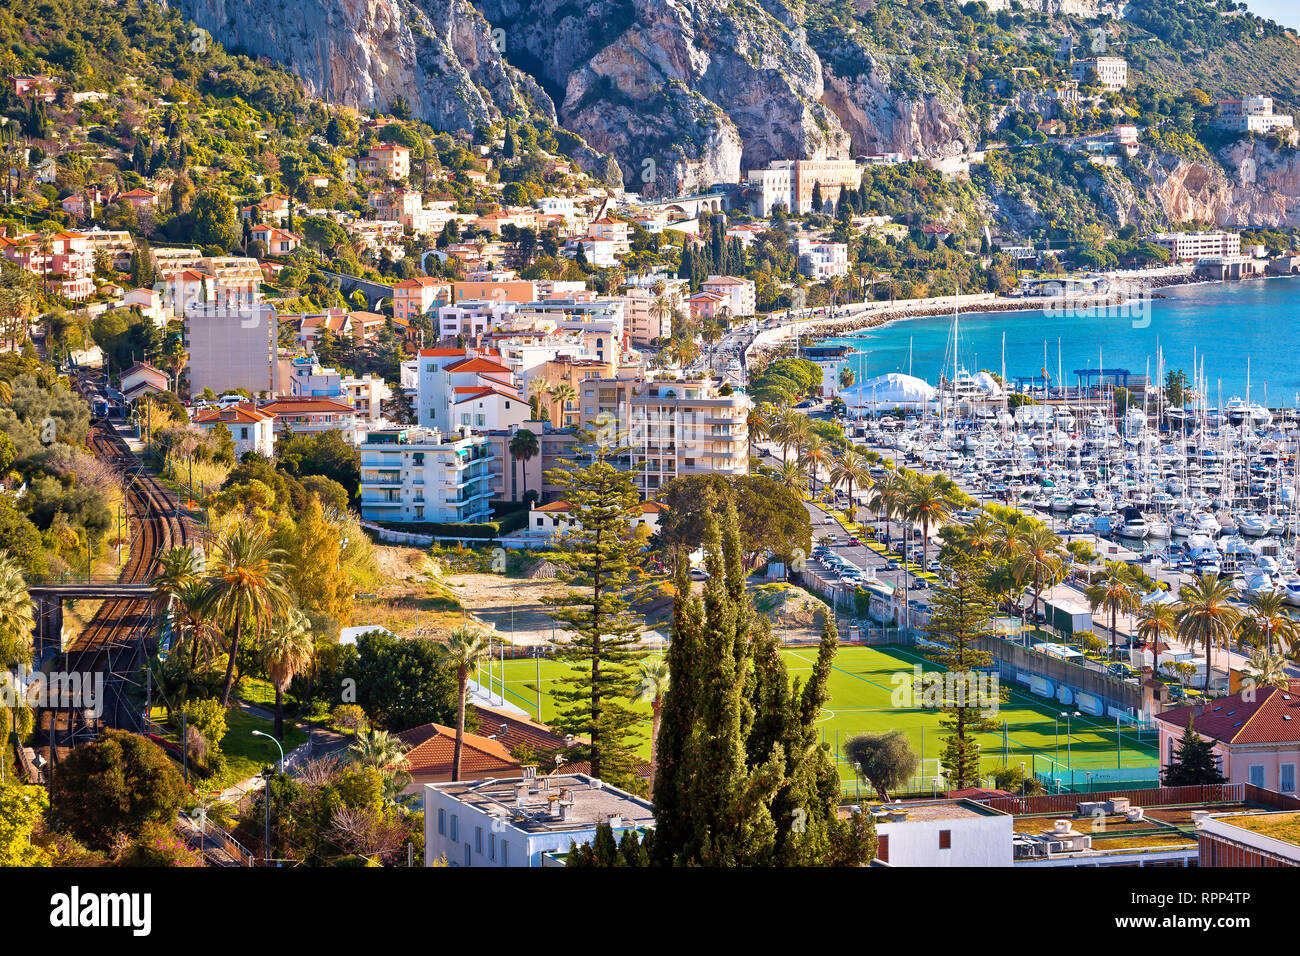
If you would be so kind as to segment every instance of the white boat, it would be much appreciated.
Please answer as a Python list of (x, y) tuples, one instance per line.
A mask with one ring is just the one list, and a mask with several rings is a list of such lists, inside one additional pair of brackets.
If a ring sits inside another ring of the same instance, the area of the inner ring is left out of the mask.
[(1244, 514), (1237, 519), (1237, 529), (1240, 534), (1252, 537), (1261, 537), (1269, 533), (1268, 525), (1264, 518), (1257, 514)]
[(1138, 509), (1131, 507), (1125, 509), (1122, 515), (1120, 527), (1120, 534), (1124, 537), (1142, 539), (1147, 537), (1149, 533), (1149, 528), (1144, 517)]

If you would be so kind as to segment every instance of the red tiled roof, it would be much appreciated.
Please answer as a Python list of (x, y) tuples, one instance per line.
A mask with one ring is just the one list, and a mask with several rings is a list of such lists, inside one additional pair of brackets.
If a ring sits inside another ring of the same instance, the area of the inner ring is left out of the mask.
[[(406, 754), (407, 771), (413, 777), (451, 775), (456, 733), (453, 728), (431, 723), (397, 733), (396, 737), (411, 748)], [(475, 734), (466, 733), (463, 739), (461, 775), (465, 779), (483, 775), (518, 770), (521, 764), (511, 756), (504, 743)]]
[(569, 746), (563, 737), (554, 733), (548, 728), (530, 719), (506, 711), (472, 702), (470, 707), (478, 718), (480, 735), (492, 738), (504, 744), (512, 753), (526, 747), (539, 754), (551, 753)]
[(220, 422), (233, 422), (253, 424), (263, 421), (273, 419), (275, 415), (266, 413), (246, 402), (226, 409), (206, 408), (196, 412), (192, 419), (193, 423), (201, 425), (208, 424), (216, 424)]
[(478, 356), (468, 357), (460, 362), (454, 363), (446, 367), (443, 371), (464, 373), (505, 372), (511, 372), (508, 367)]
[(324, 397), (282, 397), (273, 400), (261, 406), (261, 411), (279, 415), (308, 412), (333, 412), (350, 413), (354, 411), (351, 406)]
[[(1287, 690), (1271, 687), (1255, 688), (1205, 703), (1186, 706), (1159, 713), (1157, 719), (1177, 728), (1185, 728), (1190, 720), (1194, 721), (1194, 729), (1200, 736), (1232, 744), (1248, 744), (1300, 742), (1300, 681), (1291, 681)], [(1252, 702), (1245, 699), (1246, 693), (1253, 693), (1255, 698)]]
[(460, 356), (464, 357), (468, 354), (465, 349), (439, 348), (421, 349), (418, 353), (420, 357), (443, 357)]

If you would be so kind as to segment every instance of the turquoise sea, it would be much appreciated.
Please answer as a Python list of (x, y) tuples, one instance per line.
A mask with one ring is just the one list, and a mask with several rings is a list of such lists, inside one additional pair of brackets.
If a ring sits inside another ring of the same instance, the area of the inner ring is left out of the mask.
[[(1149, 303), (1149, 314), (1048, 315), (1040, 311), (961, 314), (958, 323), (958, 359), (967, 369), (1002, 372), (1004, 332), (1006, 378), (1041, 375), (1044, 364), (1055, 383), (1060, 368), (1067, 384), (1076, 384), (1075, 369), (1125, 368), (1135, 375), (1155, 374), (1157, 350), (1163, 353), (1165, 369), (1183, 369), (1191, 376), (1194, 360), (1202, 361), (1210, 404), (1246, 396), (1249, 359), (1250, 399), (1276, 408), (1300, 406), (1300, 278), (1171, 286)], [(907, 372), (934, 384), (950, 359), (951, 315), (900, 320), (881, 327), (823, 341), (830, 344), (849, 344), (860, 352), (852, 357), (858, 382), (889, 372)]]

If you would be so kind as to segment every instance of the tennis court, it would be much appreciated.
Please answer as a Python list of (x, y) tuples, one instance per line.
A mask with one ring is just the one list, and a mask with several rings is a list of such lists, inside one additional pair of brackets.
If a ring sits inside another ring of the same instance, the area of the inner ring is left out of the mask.
[[(1123, 776), (1116, 771), (1131, 770), (1133, 776), (1152, 773), (1158, 764), (1154, 736), (1119, 727), (1113, 719), (1083, 715), (1066, 720), (1058, 716), (1068, 709), (1055, 701), (1030, 694), (1020, 686), (1003, 684), (1009, 695), (997, 712), (998, 731), (979, 735), (983, 771), (988, 773), (998, 766), (1024, 764), (1026, 772), (1080, 778), (1086, 774), (1102, 778)], [(895, 675), (912, 675), (918, 663), (926, 673), (943, 670), (910, 648), (849, 646), (838, 649), (830, 682), (830, 700), (819, 723), (824, 739), (838, 755), (842, 743), (858, 733), (901, 729), (924, 761), (923, 772), (933, 774), (943, 747), (942, 712), (933, 709), (894, 706), (893, 695), (899, 685)], [(563, 662), (523, 659), (505, 662), (505, 699), (537, 718), (539, 675), (542, 723), (554, 718), (555, 706), (550, 690), (568, 668)], [(791, 676), (807, 678), (815, 661), (816, 649), (809, 647), (783, 650)], [(494, 664), (491, 688), (500, 695), (502, 663)], [(645, 715), (645, 735), (649, 736), (650, 708), (648, 703), (636, 705)], [(841, 763), (841, 775), (848, 785), (855, 779), (852, 769)], [(641, 749), (649, 756), (648, 738)], [(479, 679), (487, 687), (486, 669)]]

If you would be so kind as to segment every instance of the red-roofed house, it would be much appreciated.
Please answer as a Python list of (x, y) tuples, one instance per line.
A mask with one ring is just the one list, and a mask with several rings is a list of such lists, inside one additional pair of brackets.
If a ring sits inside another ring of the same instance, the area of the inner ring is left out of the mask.
[(344, 440), (350, 444), (358, 444), (366, 436), (359, 430), (357, 411), (346, 403), (323, 397), (279, 397), (259, 406), (260, 411), (275, 417), (274, 429), (277, 434), (298, 434), (324, 432), (334, 430), (340, 431)]
[(198, 410), (193, 415), (192, 424), (206, 432), (210, 432), (219, 425), (225, 425), (234, 441), (236, 459), (251, 450), (270, 459), (274, 453), (274, 415), (259, 409), (251, 403), (243, 403), (222, 409), (212, 407)]
[(493, 430), (519, 424), (528, 419), (530, 411), (528, 402), (520, 398), (512, 370), (478, 351), (463, 349), (424, 349), (418, 353), (417, 422), (422, 426), (448, 432), (467, 426), (476, 430)]
[[(409, 748), (405, 755), (407, 772), (411, 777), (411, 784), (405, 789), (406, 793), (419, 793), (426, 783), (451, 781), (456, 733), (455, 729), (431, 722), (399, 733), (396, 737)], [(465, 733), (463, 738), (460, 779), (467, 780), (495, 777), (512, 776), (521, 766), (502, 742), (472, 733)]]
[(1232, 695), (1209, 702), (1180, 707), (1157, 714), (1155, 719), (1159, 732), (1161, 765), (1166, 766), (1172, 761), (1180, 738), (1191, 720), (1195, 733), (1212, 743), (1223, 773), (1229, 783), (1249, 783), (1259, 787), (1284, 793), (1296, 793), (1297, 768), (1300, 764), (1300, 681), (1291, 681), (1286, 689), (1252, 686)]
[(260, 224), (251, 228), (251, 238), (262, 242), (266, 249), (267, 254), (273, 256), (285, 256), (297, 249), (301, 243), (301, 237), (291, 232), (269, 224)]
[(158, 199), (157, 194), (144, 188), (136, 188), (119, 194), (115, 197), (115, 201), (126, 201), (135, 211), (143, 208), (156, 206)]

